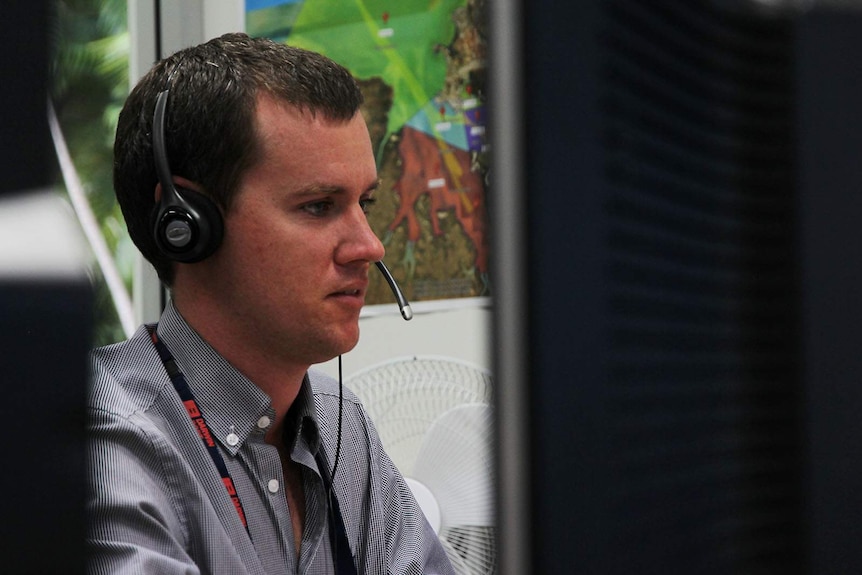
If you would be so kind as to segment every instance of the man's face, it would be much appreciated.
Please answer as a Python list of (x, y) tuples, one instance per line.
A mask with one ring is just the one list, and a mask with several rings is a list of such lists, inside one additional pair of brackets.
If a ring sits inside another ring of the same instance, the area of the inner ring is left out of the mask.
[(359, 339), (358, 317), (365, 298), (370, 263), (382, 259), (385, 250), (368, 225), (365, 212), (379, 179), (366, 125), (359, 113), (348, 122), (334, 123), (263, 96), (259, 98), (256, 115), (261, 154), (257, 163), (243, 176), (237, 196), (225, 218), (225, 241), (214, 257), (222, 305), (232, 310), (232, 322), (262, 350), (284, 360), (310, 364), (327, 360), (351, 349)]

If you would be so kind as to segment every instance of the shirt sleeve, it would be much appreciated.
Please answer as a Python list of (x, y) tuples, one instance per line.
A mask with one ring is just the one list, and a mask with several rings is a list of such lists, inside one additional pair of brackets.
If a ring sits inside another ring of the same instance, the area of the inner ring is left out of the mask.
[(443, 546), (415, 499), (412, 492), (401, 474), (389, 457), (381, 448), (382, 467), (385, 473), (390, 475), (391, 492), (388, 496), (387, 515), (394, 528), (389, 530), (388, 537), (391, 548), (391, 573), (403, 573), (429, 575), (455, 575), (455, 571)]
[(385, 573), (417, 575), (455, 575), (455, 571), (441, 542), (426, 518), (404, 478), (385, 450), (374, 425), (365, 412), (361, 410), (368, 436), (371, 465), (371, 480), (372, 490), (380, 490), (370, 498), (378, 501), (383, 518), (383, 526), (378, 526), (384, 533), (385, 554), (386, 560)]
[(90, 412), (89, 447), (88, 542), (89, 572), (96, 574), (198, 574), (199, 570), (185, 550), (182, 519), (170, 489), (170, 479), (164, 468), (157, 436), (147, 432), (131, 418), (125, 418), (109, 413), (94, 410)]

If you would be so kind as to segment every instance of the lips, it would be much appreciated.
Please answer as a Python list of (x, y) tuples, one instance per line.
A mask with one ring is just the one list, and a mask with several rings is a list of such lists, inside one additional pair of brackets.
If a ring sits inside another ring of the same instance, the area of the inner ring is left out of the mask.
[(359, 297), (363, 298), (367, 288), (367, 281), (362, 281), (360, 282), (354, 282), (336, 291), (329, 293), (330, 297)]

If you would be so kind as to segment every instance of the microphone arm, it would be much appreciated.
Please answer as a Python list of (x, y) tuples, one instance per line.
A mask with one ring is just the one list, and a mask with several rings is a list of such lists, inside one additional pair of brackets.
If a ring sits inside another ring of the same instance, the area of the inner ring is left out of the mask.
[(398, 286), (389, 270), (383, 262), (384, 261), (378, 261), (374, 263), (383, 275), (387, 282), (395, 297), (400, 310), (401, 314), (404, 319), (409, 321), (414, 316), (411, 308), (399, 286)]

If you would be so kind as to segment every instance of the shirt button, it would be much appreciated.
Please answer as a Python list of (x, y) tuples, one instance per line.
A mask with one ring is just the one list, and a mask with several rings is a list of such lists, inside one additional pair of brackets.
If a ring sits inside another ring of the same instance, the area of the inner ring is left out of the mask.
[(226, 438), (226, 442), (231, 446), (236, 446), (239, 442), (239, 437), (234, 433), (229, 433)]
[(277, 493), (279, 489), (279, 481), (276, 479), (271, 479), (268, 483), (268, 490), (272, 493)]
[(265, 416), (260, 417), (257, 423), (258, 428), (263, 429), (264, 429), (268, 428), (271, 422), (270, 418), (268, 416), (264, 415)]

